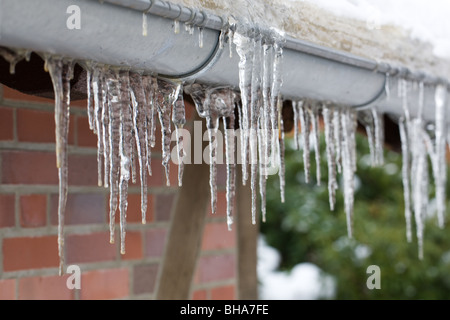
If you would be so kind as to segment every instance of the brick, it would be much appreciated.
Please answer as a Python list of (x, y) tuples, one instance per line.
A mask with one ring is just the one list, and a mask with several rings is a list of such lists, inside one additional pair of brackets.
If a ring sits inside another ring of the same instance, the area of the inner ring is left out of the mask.
[(221, 190), (220, 189), (217, 193), (216, 212), (215, 214), (212, 214), (211, 206), (209, 201), (208, 212), (208, 217), (226, 217), (227, 211), (227, 207), (226, 192)]
[(78, 146), (87, 147), (97, 147), (97, 137), (89, 127), (89, 122), (87, 117), (78, 116), (76, 120), (77, 134), (77, 142)]
[(162, 257), (164, 250), (166, 241), (167, 229), (150, 229), (145, 231), (145, 257)]
[[(147, 175), (147, 180), (149, 188), (150, 187), (155, 187), (166, 186), (166, 180), (164, 168), (162, 165), (161, 159), (156, 158), (152, 158), (151, 162), (152, 176)], [(138, 181), (140, 181), (139, 178)]]
[[(52, 143), (55, 143), (55, 124), (54, 113), (40, 110), (22, 109), (17, 109), (17, 132), (18, 140), (22, 142)], [(69, 144), (74, 144), (74, 134), (73, 125), (74, 117), (71, 115), (69, 122), (69, 131), (68, 140)]]
[(0, 301), (7, 300), (15, 300), (15, 279), (8, 279), (4, 280), (0, 280)]
[[(173, 163), (172, 159), (170, 162), (169, 170), (169, 174), (170, 186), (176, 188), (179, 186), (178, 177), (178, 172), (179, 168), (178, 164)], [(165, 177), (165, 173), (164, 175), (164, 179), (166, 179)]]
[[(127, 200), (128, 204), (127, 211), (127, 223), (137, 223), (142, 224), (141, 201), (141, 193), (138, 194), (128, 194)], [(152, 195), (147, 195), (147, 210), (146, 219), (147, 223), (153, 222), (153, 199)], [(119, 223), (120, 219), (120, 216), (117, 212), (115, 218), (116, 223)], [(109, 216), (109, 198), (108, 196), (107, 213), (108, 218)]]
[(211, 290), (211, 300), (235, 300), (235, 287), (234, 285), (230, 285), (228, 286), (224, 286), (213, 288)]
[(83, 300), (106, 300), (127, 298), (129, 295), (129, 276), (128, 269), (106, 269), (104, 270), (99, 270), (82, 273), (81, 282), (80, 298)]
[(57, 236), (44, 236), (40, 237), (30, 237), (8, 238), (3, 239), (3, 271), (12, 271), (30, 269), (35, 269), (57, 267), (59, 263), (57, 244)]
[(14, 128), (13, 113), (13, 109), (9, 108), (0, 107), (0, 140), (7, 141), (13, 140), (14, 138)]
[(15, 195), (13, 194), (3, 194), (1, 195), (0, 196), (0, 228), (5, 227), (11, 227), (15, 225), (15, 203), (14, 205), (15, 199)]
[(153, 293), (155, 288), (156, 281), (158, 273), (158, 264), (147, 264), (145, 265), (138, 265), (134, 267), (133, 274), (133, 290), (134, 294)]
[(32, 95), (25, 94), (18, 91), (10, 88), (6, 86), (3, 86), (3, 97), (6, 99), (10, 100), (23, 101), (39, 103), (54, 104), (54, 100), (52, 99), (40, 97)]
[(126, 250), (125, 254), (121, 255), (121, 259), (124, 260), (132, 260), (141, 259), (143, 256), (143, 245), (142, 236), (141, 232), (137, 231), (136, 232), (130, 231), (129, 230), (126, 234), (125, 243), (125, 250)]
[(218, 223), (207, 223), (204, 230), (202, 241), (202, 250), (217, 250), (231, 248), (235, 247), (236, 241), (236, 233), (234, 228), (230, 231), (228, 230), (226, 222), (222, 222)]
[[(64, 220), (66, 225), (97, 224), (106, 222), (105, 215), (106, 209), (105, 198), (105, 194), (89, 193), (68, 193)], [(58, 206), (59, 194), (52, 194), (50, 200), (50, 220), (53, 226), (58, 224)]]
[(207, 291), (203, 289), (199, 290), (197, 290), (192, 293), (192, 300), (206, 300), (207, 298)]
[(234, 278), (236, 274), (235, 266), (236, 258), (234, 254), (223, 254), (221, 255), (213, 255), (203, 256), (199, 259), (196, 273), (195, 278), (195, 283), (206, 283), (214, 281), (230, 279)]
[(186, 120), (193, 120), (194, 118), (194, 114), (196, 114), (197, 110), (196, 112), (195, 106), (191, 103), (185, 100), (185, 114)]
[(80, 186), (98, 186), (97, 159), (97, 155), (69, 155), (68, 164), (69, 168), (68, 177), (69, 185)]
[(217, 167), (217, 186), (220, 187), (226, 187), (227, 175), (227, 168), (224, 160), (224, 164), (218, 164)]
[(98, 232), (100, 233), (84, 234), (76, 234), (68, 235), (66, 241), (66, 251), (67, 263), (71, 264), (74, 263), (80, 263), (104, 261), (113, 261), (116, 256), (116, 247), (114, 244), (110, 244), (109, 239), (109, 232)]
[(171, 216), (171, 212), (173, 207), (175, 198), (175, 194), (157, 194), (159, 195), (155, 195), (155, 211), (156, 221), (169, 221)]
[(53, 184), (53, 185), (58, 184), (58, 176), (56, 166), (56, 157), (54, 152), (15, 151), (2, 151), (2, 184), (42, 184), (46, 185)]
[(83, 99), (81, 100), (71, 100), (71, 107), (77, 107), (75, 108), (85, 109), (86, 111), (87, 107), (87, 99)]
[(24, 195), (20, 196), (20, 223), (22, 227), (40, 227), (46, 225), (46, 220), (47, 202), (46, 195), (36, 194), (30, 195)]
[(19, 279), (19, 285), (18, 294), (19, 300), (69, 300), (74, 299), (74, 291), (67, 288), (66, 282), (69, 276), (70, 275), (65, 275), (61, 276), (48, 276), (28, 277)]

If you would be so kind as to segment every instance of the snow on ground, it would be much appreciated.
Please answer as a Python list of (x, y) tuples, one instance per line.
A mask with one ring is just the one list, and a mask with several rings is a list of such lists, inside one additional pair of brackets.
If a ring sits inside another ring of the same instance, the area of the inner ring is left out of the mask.
[(318, 267), (311, 263), (300, 263), (293, 268), (291, 272), (277, 271), (280, 260), (280, 256), (277, 250), (267, 245), (262, 235), (258, 242), (258, 263), (257, 267), (259, 283), (259, 297), (263, 300), (303, 300), (332, 299), (335, 294), (335, 284), (334, 280), (331, 276), (327, 275)]

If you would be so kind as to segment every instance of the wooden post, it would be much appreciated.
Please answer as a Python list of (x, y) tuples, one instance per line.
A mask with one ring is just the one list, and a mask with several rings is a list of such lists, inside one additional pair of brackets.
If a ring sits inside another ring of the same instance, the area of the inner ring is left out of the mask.
[(242, 180), (240, 170), (237, 170), (236, 200), (237, 212), (236, 216), (237, 232), (237, 242), (238, 262), (237, 297), (241, 300), (258, 300), (258, 294), (257, 260), (257, 243), (259, 231), (258, 218), (256, 226), (252, 224), (251, 211), (251, 190), (248, 182), (247, 186), (242, 186), (241, 182)]
[[(186, 164), (184, 170), (182, 187), (180, 187), (173, 214), (164, 256), (161, 266), (162, 269), (157, 284), (156, 295), (156, 299), (161, 300), (185, 300), (189, 299), (190, 289), (195, 270), (197, 259), (201, 250), (201, 242), (205, 225), (206, 213), (210, 197), (209, 180), (209, 165), (203, 162), (200, 164)], [(200, 120), (196, 116), (194, 120)]]

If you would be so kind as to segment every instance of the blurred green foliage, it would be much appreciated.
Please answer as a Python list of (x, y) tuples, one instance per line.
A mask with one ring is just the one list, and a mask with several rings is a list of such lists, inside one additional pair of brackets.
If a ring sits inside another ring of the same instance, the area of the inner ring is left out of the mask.
[[(321, 186), (316, 185), (314, 153), (311, 151), (311, 182), (306, 185), (301, 150), (294, 150), (292, 140), (286, 139), (286, 202), (281, 204), (278, 175), (270, 176), (267, 186), (267, 221), (261, 224), (261, 231), (269, 245), (277, 249), (281, 255), (280, 270), (289, 270), (295, 265), (302, 262), (312, 262), (336, 279), (336, 299), (450, 299), (450, 233), (448, 223), (444, 229), (437, 227), (437, 219), (432, 214), (426, 221), (424, 241), (424, 260), (418, 259), (417, 237), (411, 243), (407, 243), (401, 170), (401, 154), (385, 150), (385, 164), (380, 167), (371, 167), (369, 148), (366, 137), (357, 133), (357, 164), (353, 239), (348, 239), (341, 182), (337, 194), (335, 210), (330, 212), (327, 187), (328, 175), (324, 140), (321, 136)], [(366, 283), (369, 276), (366, 272), (369, 265), (379, 265), (381, 272), (381, 290), (368, 290)], [(430, 209), (433, 202), (433, 180), (430, 175)], [(413, 220), (413, 233), (415, 236), (415, 225)], [(446, 188), (450, 192), (450, 184)]]

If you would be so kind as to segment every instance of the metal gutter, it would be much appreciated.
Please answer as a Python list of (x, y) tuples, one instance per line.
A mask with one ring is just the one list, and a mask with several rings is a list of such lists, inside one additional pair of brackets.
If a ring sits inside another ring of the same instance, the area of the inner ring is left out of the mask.
[[(38, 52), (47, 52), (82, 60), (93, 60), (101, 63), (141, 70), (178, 81), (195, 81), (203, 83), (238, 87), (238, 55), (234, 54), (232, 58), (219, 46), (219, 37), (227, 22), (219, 16), (159, 0), (104, 0), (102, 4), (96, 0), (20, 0), (0, 0), (0, 46), (29, 49)], [(434, 101), (433, 85), (447, 81), (378, 62), (314, 44), (309, 42), (287, 37), (283, 48), (283, 84), (281, 92), (286, 99), (308, 98), (361, 108), (376, 104), (384, 111), (400, 115), (402, 111), (402, 99), (393, 94), (387, 99), (384, 88), (387, 78), (404, 78), (425, 83), (426, 90), (425, 95), (426, 100)], [(70, 30), (66, 27), (67, 7), (74, 4), (80, 7), (82, 25), (80, 30)], [(198, 33), (191, 35), (181, 27), (177, 35), (173, 30), (174, 20), (203, 28), (203, 48), (198, 46)], [(148, 20), (148, 36), (142, 36), (142, 20), (145, 12)]]

